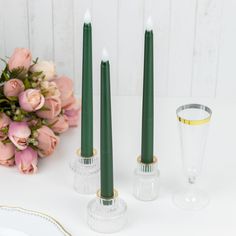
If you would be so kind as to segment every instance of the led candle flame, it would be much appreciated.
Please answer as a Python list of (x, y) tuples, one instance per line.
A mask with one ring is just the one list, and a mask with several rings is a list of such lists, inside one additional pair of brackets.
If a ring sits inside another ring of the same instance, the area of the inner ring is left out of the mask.
[(109, 56), (107, 50), (104, 48), (102, 52), (102, 62), (107, 62), (109, 60)]
[(87, 24), (91, 23), (91, 15), (89, 10), (87, 10), (84, 16), (84, 23)]
[(152, 19), (150, 16), (147, 20), (146, 27), (147, 32), (148, 31), (152, 31), (153, 27), (153, 24)]

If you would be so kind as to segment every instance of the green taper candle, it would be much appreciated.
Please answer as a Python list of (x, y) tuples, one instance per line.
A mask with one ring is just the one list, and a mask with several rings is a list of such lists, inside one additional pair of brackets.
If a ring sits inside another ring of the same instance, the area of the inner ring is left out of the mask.
[(92, 74), (92, 28), (91, 23), (90, 16), (89, 12), (86, 12), (85, 17), (83, 29), (83, 51), (82, 74), (82, 99), (81, 122), (81, 156), (85, 157), (89, 157), (93, 156), (93, 97)]
[(103, 58), (101, 64), (101, 112), (100, 141), (100, 152), (101, 164), (100, 168), (101, 178), (101, 197), (105, 198), (109, 198), (113, 197), (113, 161), (112, 138), (112, 131), (111, 108), (110, 84), (110, 67), (106, 51), (104, 49), (103, 54)]
[(143, 84), (143, 93), (142, 116), (142, 132), (141, 161), (146, 164), (154, 162), (153, 161), (153, 129), (154, 123), (153, 114), (154, 116), (153, 109), (153, 73), (153, 33), (152, 28), (151, 19), (149, 19), (145, 33), (144, 56), (144, 61)]

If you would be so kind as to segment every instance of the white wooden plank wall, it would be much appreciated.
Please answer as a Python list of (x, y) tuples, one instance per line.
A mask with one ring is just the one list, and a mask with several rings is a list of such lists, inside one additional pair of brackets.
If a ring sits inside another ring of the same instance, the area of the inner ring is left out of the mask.
[[(9, 57), (15, 47), (29, 47), (32, 51), (34, 57), (56, 61), (58, 74), (65, 74), (73, 78), (76, 91), (80, 95), (81, 85), (82, 41), (83, 18), (86, 9), (90, 9), (92, 15), (93, 31), (94, 93), (99, 94), (100, 60), (102, 48), (106, 47), (109, 52), (111, 63), (112, 91), (114, 95), (140, 95), (142, 91), (143, 47), (145, 22), (150, 14), (154, 23), (155, 65), (155, 91), (157, 96), (181, 96), (236, 97), (236, 14), (236, 0), (230, 0), (108, 0), (0, 0), (0, 58)], [(0, 68), (4, 68), (2, 62)]]
[(1, 32), (3, 31), (3, 35), (1, 35), (1, 40), (5, 41), (4, 42), (5, 48), (4, 47), (5, 54), (0, 57), (10, 56), (16, 45), (19, 47), (30, 47), (29, 36), (28, 13), (27, 1), (23, 0), (18, 0), (13, 2), (11, 1), (7, 1), (1, 0), (1, 6), (0, 4), (1, 12), (1, 21), (3, 21), (3, 30), (1, 30)]
[(196, 11), (196, 0), (172, 0), (171, 3), (170, 13), (171, 15), (171, 22), (169, 52), (169, 65), (168, 88), (168, 96), (191, 96), (191, 88), (192, 74), (191, 76), (192, 68), (193, 47), (194, 37), (194, 22)]
[(74, 77), (74, 39), (73, 35), (74, 31), (73, 5), (73, 1), (69, 0), (52, 0), (53, 12), (53, 24), (54, 46), (54, 59), (57, 66), (57, 71), (60, 75), (66, 73), (70, 77)]
[(117, 92), (122, 95), (133, 95), (140, 94), (141, 90), (142, 80), (143, 47), (144, 41), (143, 29), (144, 5), (144, 0), (120, 0), (118, 8), (118, 90)]
[[(28, 18), (29, 36), (28, 34), (29, 40), (29, 46), (32, 52), (35, 57), (43, 58), (46, 60), (54, 60), (54, 40), (53, 23), (52, 6), (52, 2), (47, 0), (31, 0), (27, 2)], [(13, 46), (17, 45), (17, 41), (15, 41)], [(43, 8), (43, 13), (41, 12)]]
[(221, 26), (221, 15), (222, 7), (221, 0), (198, 0), (196, 7), (197, 11), (195, 22), (195, 33), (194, 48), (193, 59), (192, 82), (192, 90), (191, 92), (193, 96), (208, 96), (212, 97), (215, 96), (216, 90), (217, 77), (219, 57), (219, 45)]
[(111, 79), (112, 77), (111, 88), (113, 94), (117, 94), (117, 75), (118, 67), (117, 69), (118, 61), (118, 20), (117, 22), (118, 16), (118, 0), (100, 0), (98, 1), (94, 0), (92, 4), (93, 20), (93, 44), (94, 66), (94, 90), (95, 94), (98, 94), (100, 90), (100, 60), (102, 51), (104, 47), (106, 48), (109, 53), (109, 57), (111, 62), (110, 65)]
[[(0, 17), (0, 39), (1, 37), (0, 44), (0, 55), (2, 56), (6, 54), (5, 51), (5, 42), (2, 37), (4, 34), (4, 20), (3, 22), (4, 18), (2, 17)], [(4, 64), (1, 60), (0, 63), (0, 69), (1, 71), (4, 66)], [(0, 7), (0, 16), (4, 15), (3, 14), (3, 9), (4, 8)], [(3, 3), (1, 2), (0, 2), (1, 4)]]
[(223, 2), (222, 20), (221, 25), (222, 31), (221, 31), (219, 55), (218, 78), (216, 88), (216, 96), (226, 96), (235, 97), (236, 95), (236, 38), (236, 25), (235, 21), (236, 13), (235, 15), (236, 9), (236, 0), (228, 0)]

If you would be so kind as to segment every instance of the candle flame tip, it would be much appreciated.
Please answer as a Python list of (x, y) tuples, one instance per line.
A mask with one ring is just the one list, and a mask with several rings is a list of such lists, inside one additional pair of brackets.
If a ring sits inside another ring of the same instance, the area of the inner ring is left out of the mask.
[(107, 62), (109, 59), (108, 53), (106, 49), (104, 48), (102, 52), (102, 60), (103, 62)]
[(148, 31), (152, 31), (153, 27), (153, 24), (151, 16), (149, 16), (147, 20), (146, 29)]
[(85, 11), (84, 19), (84, 23), (89, 24), (91, 21), (91, 15), (89, 9), (87, 9), (86, 13)]

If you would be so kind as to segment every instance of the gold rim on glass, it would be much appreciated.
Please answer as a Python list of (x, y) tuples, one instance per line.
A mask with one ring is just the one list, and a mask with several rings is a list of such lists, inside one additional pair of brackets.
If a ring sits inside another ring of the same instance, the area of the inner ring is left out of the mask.
[[(210, 108), (206, 106), (199, 104), (188, 104), (186, 105), (180, 106), (176, 111), (177, 117), (179, 121), (180, 122), (189, 125), (200, 125), (205, 124), (209, 122), (211, 118), (212, 112)], [(180, 112), (188, 109), (197, 109), (205, 111), (208, 113), (208, 117), (204, 118), (205, 119), (193, 120), (189, 120), (184, 118), (179, 115)]]

